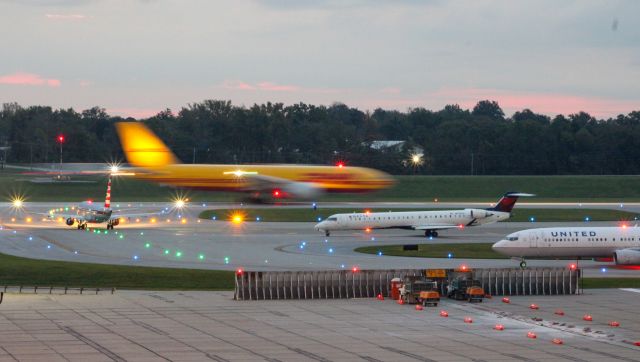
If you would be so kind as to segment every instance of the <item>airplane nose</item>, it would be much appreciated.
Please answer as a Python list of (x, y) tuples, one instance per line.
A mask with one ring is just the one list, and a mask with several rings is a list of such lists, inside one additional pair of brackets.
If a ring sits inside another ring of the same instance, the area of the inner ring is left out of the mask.
[(321, 229), (324, 224), (324, 222), (319, 222), (321, 223), (317, 223), (315, 226), (315, 229), (319, 231), (320, 229), (321, 231)]
[(500, 252), (504, 250), (506, 246), (507, 242), (506, 240), (502, 240), (497, 242), (492, 245), (492, 250), (498, 252)]

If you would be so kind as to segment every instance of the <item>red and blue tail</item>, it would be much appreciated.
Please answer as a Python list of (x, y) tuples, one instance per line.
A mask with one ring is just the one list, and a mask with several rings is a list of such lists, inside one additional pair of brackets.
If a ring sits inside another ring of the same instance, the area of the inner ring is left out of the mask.
[(515, 205), (519, 197), (529, 197), (536, 196), (533, 194), (524, 193), (516, 192), (507, 192), (498, 202), (494, 207), (486, 209), (490, 211), (505, 212), (510, 213)]
[(106, 209), (110, 209), (111, 201), (111, 177), (109, 177), (107, 186), (107, 190), (105, 200), (104, 208)]

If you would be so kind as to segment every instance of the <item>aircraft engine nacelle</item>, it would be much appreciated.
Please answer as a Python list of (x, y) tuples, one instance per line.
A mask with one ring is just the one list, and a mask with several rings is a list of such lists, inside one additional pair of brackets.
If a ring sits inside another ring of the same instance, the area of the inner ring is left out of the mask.
[(71, 226), (75, 223), (75, 220), (73, 218), (69, 218), (65, 220), (66, 224), (66, 225)]
[(119, 225), (120, 221), (120, 218), (117, 218), (110, 220), (110, 224), (114, 226), (115, 226)]
[(292, 198), (301, 199), (312, 199), (316, 198), (322, 194), (323, 190), (310, 183), (294, 182), (295, 183), (290, 183), (282, 187), (281, 190), (287, 195)]
[(492, 213), (486, 210), (480, 209), (465, 209), (465, 211), (471, 218), (475, 218), (480, 219), (488, 217), (492, 215)]
[(617, 265), (640, 265), (640, 249), (622, 249), (624, 250), (619, 250), (614, 253), (614, 259)]

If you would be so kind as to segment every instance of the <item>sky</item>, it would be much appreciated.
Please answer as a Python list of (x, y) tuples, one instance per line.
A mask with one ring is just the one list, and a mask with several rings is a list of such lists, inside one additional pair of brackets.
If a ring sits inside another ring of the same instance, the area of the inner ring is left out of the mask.
[(100, 105), (110, 114), (138, 118), (150, 116), (166, 108), (177, 111), (186, 105), (208, 99), (224, 99), (240, 105), (269, 102), (324, 104), (339, 102), (364, 110), (393, 109), (403, 111), (417, 107), (438, 110), (451, 103), (470, 109), (481, 99), (496, 100), (508, 115), (525, 108), (552, 116), (584, 111), (603, 119), (640, 109), (640, 0), (549, 0), (527, 1), (497, 0), (49, 0), (0, 0), (0, 103), (17, 102), (23, 106), (40, 105), (81, 110)]

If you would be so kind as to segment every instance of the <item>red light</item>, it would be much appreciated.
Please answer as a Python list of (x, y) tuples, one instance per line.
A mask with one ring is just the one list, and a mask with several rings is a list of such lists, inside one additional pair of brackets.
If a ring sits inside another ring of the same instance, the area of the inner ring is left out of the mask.
[(58, 142), (60, 143), (64, 143), (65, 138), (64, 137), (63, 135), (59, 135), (57, 138)]
[(273, 196), (276, 197), (280, 197), (281, 195), (280, 190), (277, 190), (277, 189), (273, 191)]
[(465, 271), (467, 270), (467, 266), (465, 265), (461, 265), (460, 269), (461, 271)]
[(463, 229), (464, 227), (464, 225), (463, 224), (459, 224), (458, 227), (459, 229)]
[(622, 226), (623, 230), (625, 228), (627, 228), (627, 226), (628, 225), (624, 224)]
[(367, 228), (366, 227), (365, 232), (370, 233), (371, 232), (371, 228)]
[(359, 271), (359, 268), (356, 266), (355, 265), (352, 269), (352, 272), (355, 273)]
[(569, 265), (570, 270), (575, 270), (577, 269), (577, 265), (573, 263)]
[(344, 163), (343, 162), (339, 162), (335, 165), (339, 168), (343, 168), (344, 167)]
[(240, 268), (238, 270), (237, 268), (236, 274), (240, 276), (243, 274), (243, 270), (244, 269)]

